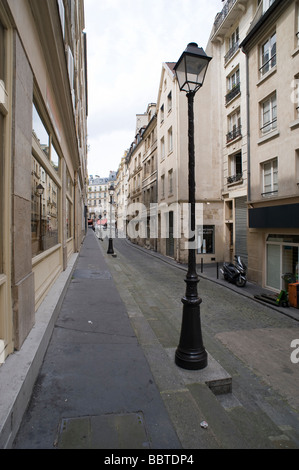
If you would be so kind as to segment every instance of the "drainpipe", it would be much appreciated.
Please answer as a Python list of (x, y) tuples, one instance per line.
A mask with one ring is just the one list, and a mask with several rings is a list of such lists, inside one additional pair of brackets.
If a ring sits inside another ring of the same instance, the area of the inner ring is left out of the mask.
[(247, 199), (250, 203), (251, 199), (251, 173), (250, 144), (250, 102), (249, 81), (249, 58), (243, 48), (243, 52), (245, 53), (246, 57), (246, 103), (247, 111), (246, 109), (247, 117)]

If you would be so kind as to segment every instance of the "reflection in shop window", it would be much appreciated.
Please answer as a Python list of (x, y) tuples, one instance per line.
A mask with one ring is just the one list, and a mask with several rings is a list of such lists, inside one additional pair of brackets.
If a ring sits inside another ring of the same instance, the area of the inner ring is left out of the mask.
[(58, 232), (59, 228), (58, 223), (58, 187), (37, 160), (32, 155), (32, 197), (31, 222), (32, 244), (32, 255), (33, 257), (57, 245), (59, 241), (59, 236)]
[(48, 159), (49, 157), (49, 134), (44, 124), (43, 123), (41, 118), (34, 104), (33, 107), (33, 135), (37, 141), (41, 149), (47, 157)]
[(53, 144), (51, 144), (51, 163), (56, 172), (59, 173), (59, 170), (60, 158)]
[(5, 81), (5, 30), (0, 20), (0, 81), (1, 79), (4, 83)]
[[(3, 203), (4, 199), (3, 182), (4, 158), (4, 143), (3, 145), (4, 139), (4, 118), (0, 111), (0, 220), (3, 221)], [(1, 223), (0, 228), (0, 274), (3, 270), (3, 261), (2, 257), (3, 249), (3, 232), (2, 234), (3, 227), (3, 223)]]
[(72, 205), (70, 201), (66, 197), (66, 229), (67, 233), (66, 234), (66, 238), (68, 239), (72, 237)]

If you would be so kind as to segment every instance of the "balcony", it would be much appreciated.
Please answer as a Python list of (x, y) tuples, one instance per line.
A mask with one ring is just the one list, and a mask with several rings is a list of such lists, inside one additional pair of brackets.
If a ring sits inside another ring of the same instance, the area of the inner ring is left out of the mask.
[(226, 105), (231, 101), (238, 95), (239, 95), (241, 91), (240, 90), (240, 82), (234, 86), (227, 94), (225, 98), (226, 98)]
[(243, 181), (243, 173), (238, 173), (235, 175), (229, 176), (227, 179), (227, 184), (242, 183)]
[(227, 136), (227, 144), (231, 142), (237, 138), (242, 136), (241, 131), (242, 127), (241, 125), (237, 127), (234, 127), (232, 131), (228, 132)]
[(214, 31), (216, 32), (224, 21), (230, 12), (237, 0), (227, 0), (227, 1), (222, 10), (217, 16), (214, 23)]
[(226, 65), (236, 52), (238, 49), (239, 51), (239, 41), (237, 41), (229, 50), (225, 56), (224, 58), (225, 64)]

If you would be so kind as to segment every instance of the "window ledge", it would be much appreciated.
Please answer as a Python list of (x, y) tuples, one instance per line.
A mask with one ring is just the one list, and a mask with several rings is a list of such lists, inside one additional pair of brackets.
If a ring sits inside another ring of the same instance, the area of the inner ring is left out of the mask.
[(257, 86), (259, 86), (270, 77), (276, 73), (277, 71), (277, 66), (275, 66), (270, 70), (267, 73), (261, 77), (257, 84)]
[(297, 128), (299, 125), (299, 118), (297, 119), (292, 122), (291, 122), (289, 127), (292, 129)]
[(277, 130), (273, 131), (272, 131), (267, 134), (259, 139), (257, 143), (259, 145), (261, 145), (266, 142), (270, 140), (279, 136), (280, 134), (281, 133)]
[(292, 57), (295, 57), (299, 52), (299, 45), (294, 51), (292, 54)]

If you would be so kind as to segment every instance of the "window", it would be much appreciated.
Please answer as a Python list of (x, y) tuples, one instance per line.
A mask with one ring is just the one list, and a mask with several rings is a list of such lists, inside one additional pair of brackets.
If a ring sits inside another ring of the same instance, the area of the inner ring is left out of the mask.
[(269, 161), (262, 164), (263, 174), (263, 191), (262, 195), (264, 196), (268, 196), (278, 192), (278, 159), (276, 158), (270, 161)]
[(205, 225), (197, 227), (197, 253), (200, 254), (211, 254), (215, 253), (215, 226), (213, 225)]
[(173, 137), (172, 126), (168, 131), (168, 151), (169, 153), (173, 151)]
[(168, 95), (167, 99), (168, 111), (169, 113), (172, 109), (172, 93), (171, 91)]
[(51, 163), (56, 172), (59, 173), (60, 158), (53, 144), (51, 144)]
[(226, 104), (227, 104), (240, 93), (240, 72), (238, 67), (235, 72), (234, 72), (229, 76), (227, 78), (227, 87)]
[(162, 175), (161, 178), (161, 198), (164, 198), (165, 196), (165, 175)]
[(4, 83), (5, 81), (5, 30), (0, 20), (0, 81), (1, 79)]
[(274, 2), (276, 0), (263, 0), (263, 14), (267, 11)]
[(236, 28), (236, 29), (230, 37), (229, 36), (228, 43), (228, 51), (225, 57), (225, 63), (227, 63), (232, 57), (239, 48), (239, 27)]
[(261, 113), (262, 111), (261, 122), (262, 123), (261, 130), (262, 134), (264, 134), (268, 133), (277, 128), (277, 102), (276, 93), (271, 96), (261, 103)]
[(276, 56), (276, 32), (274, 32), (267, 40), (267, 41), (262, 44), (260, 52), (261, 52), (261, 57), (260, 61), (261, 65), (260, 70), (261, 76), (265, 75), (268, 72), (274, 67), (275, 67), (277, 63)]
[(36, 108), (34, 104), (33, 107), (33, 134), (38, 143), (40, 148), (49, 159), (49, 134)]
[(168, 175), (168, 183), (169, 195), (173, 194), (173, 170), (171, 170), (173, 169), (169, 170)]
[(165, 157), (165, 144), (164, 137), (162, 137), (160, 143), (161, 157), (161, 159), (162, 161)]
[(241, 136), (241, 118), (240, 109), (228, 116), (228, 126), (227, 143), (229, 143), (233, 140), (240, 136)]
[(64, 7), (63, 0), (58, 0), (58, 5), (60, 18), (62, 30), (63, 38), (65, 37), (65, 11)]
[(3, 235), (2, 231), (3, 229), (4, 191), (4, 128), (5, 118), (1, 111), (1, 102), (5, 101), (5, 97), (2, 97), (2, 90), (5, 95), (5, 29), (3, 25), (0, 20), (0, 83), (0, 102), (0, 218), (1, 222), (0, 233), (0, 274), (3, 270)]
[(231, 156), (230, 156), (229, 160), (230, 168), (230, 175), (227, 180), (228, 184), (235, 183), (242, 180), (243, 173), (242, 168), (242, 154), (243, 153), (239, 152), (235, 154)]
[[(32, 207), (31, 214), (32, 251), (33, 257), (44, 251), (45, 251), (58, 244), (58, 205), (58, 187), (50, 176), (34, 156), (32, 156), (32, 188), (31, 203)], [(38, 193), (38, 186), (42, 186), (42, 192)]]
[(162, 124), (164, 121), (164, 104), (163, 104), (160, 109), (161, 114), (160, 123)]
[[(3, 210), (4, 192), (3, 183), (4, 183), (3, 179), (4, 161), (4, 118), (0, 110), (0, 220), (3, 221)], [(2, 235), (3, 237), (2, 231), (3, 223), (1, 223), (0, 232), (0, 274), (3, 270), (3, 258), (2, 260), (3, 252), (3, 248), (2, 244), (3, 240)]]

